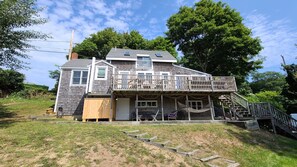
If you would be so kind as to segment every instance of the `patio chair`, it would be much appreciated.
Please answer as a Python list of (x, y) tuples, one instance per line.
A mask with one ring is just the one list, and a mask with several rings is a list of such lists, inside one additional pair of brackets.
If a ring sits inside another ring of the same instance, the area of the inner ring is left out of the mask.
[(168, 120), (171, 120), (169, 119), (173, 120), (177, 120), (177, 116), (178, 110), (174, 111), (170, 113), (169, 113), (166, 115)]
[(157, 121), (157, 117), (159, 113), (159, 108), (156, 113), (156, 114), (150, 116), (154, 119), (151, 121)]

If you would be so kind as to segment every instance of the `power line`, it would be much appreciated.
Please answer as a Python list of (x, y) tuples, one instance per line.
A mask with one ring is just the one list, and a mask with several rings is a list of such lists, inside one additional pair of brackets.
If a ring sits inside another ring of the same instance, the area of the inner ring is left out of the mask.
[(66, 52), (56, 51), (42, 50), (34, 49), (36, 50), (26, 49), (27, 51), (31, 51), (42, 52), (55, 53), (68, 53), (65, 51)]
[(69, 43), (69, 41), (65, 41), (53, 40), (33, 40), (29, 39), (28, 41), (34, 41), (47, 42), (60, 42)]

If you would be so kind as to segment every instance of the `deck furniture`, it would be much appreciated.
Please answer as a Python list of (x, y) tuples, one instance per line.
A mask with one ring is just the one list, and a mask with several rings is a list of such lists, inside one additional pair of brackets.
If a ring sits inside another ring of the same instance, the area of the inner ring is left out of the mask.
[(174, 111), (170, 113), (169, 112), (166, 116), (168, 120), (177, 120), (177, 116), (178, 110), (177, 110), (175, 111)]
[(157, 121), (157, 117), (159, 113), (159, 110), (157, 110), (156, 114), (152, 115), (151, 115), (153, 119), (152, 121)]

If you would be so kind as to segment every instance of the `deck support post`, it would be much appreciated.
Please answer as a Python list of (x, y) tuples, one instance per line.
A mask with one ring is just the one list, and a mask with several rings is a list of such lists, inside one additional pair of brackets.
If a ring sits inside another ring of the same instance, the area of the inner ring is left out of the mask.
[(213, 107), (213, 103), (212, 103), (210, 95), (208, 95), (208, 99), (210, 108), (211, 115), (211, 119), (214, 120), (214, 116)]
[(113, 112), (113, 92), (111, 92), (110, 106), (110, 111), (109, 122), (112, 122)]
[(226, 115), (223, 103), (221, 101), (220, 103), (222, 108), (224, 119), (226, 119)]
[(273, 128), (274, 134), (277, 134), (274, 121), (274, 117), (272, 112), (271, 105), (269, 102), (268, 105), (269, 112), (271, 116), (271, 123)]
[(135, 109), (136, 107), (136, 121), (138, 122), (139, 121), (138, 110), (138, 94), (136, 94)]
[(186, 104), (188, 116), (188, 120), (191, 121), (191, 116), (190, 115), (188, 101), (189, 103), (188, 96), (186, 93)]
[(161, 109), (162, 117), (162, 121), (164, 121), (164, 114), (163, 101), (163, 94), (161, 94)]
[(175, 110), (177, 110), (177, 98), (174, 98), (175, 102)]

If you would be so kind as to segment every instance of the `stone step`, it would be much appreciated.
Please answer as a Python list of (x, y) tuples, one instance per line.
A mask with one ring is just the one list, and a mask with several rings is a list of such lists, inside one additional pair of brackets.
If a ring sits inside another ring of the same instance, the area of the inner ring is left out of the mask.
[(181, 145), (177, 145), (179, 146), (171, 147), (166, 147), (164, 148), (170, 149), (176, 152), (179, 151), (177, 150), (183, 146)]
[(141, 140), (144, 140), (150, 142), (158, 138), (156, 137), (158, 136), (155, 136), (147, 138), (142, 138), (140, 137)]
[(215, 159), (220, 158), (220, 156), (218, 155), (214, 155), (212, 156), (199, 159), (203, 162), (205, 162)]
[(140, 131), (138, 130), (134, 130), (126, 131), (128, 130), (123, 130), (121, 131), (127, 134), (130, 133), (135, 133)]
[(187, 152), (177, 151), (178, 153), (188, 156), (190, 156), (194, 154), (199, 151), (199, 149), (195, 149), (195, 150)]

